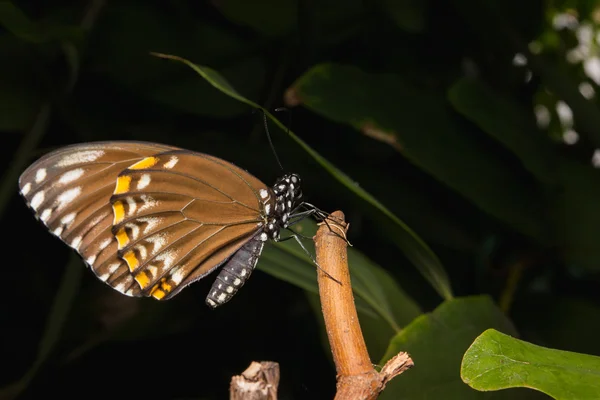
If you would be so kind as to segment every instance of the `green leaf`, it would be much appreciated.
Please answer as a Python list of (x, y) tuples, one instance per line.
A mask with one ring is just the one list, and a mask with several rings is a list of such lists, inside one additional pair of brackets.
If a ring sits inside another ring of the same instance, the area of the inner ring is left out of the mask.
[(190, 61), (177, 56), (153, 53), (155, 56), (182, 62), (194, 70), (216, 88), (233, 98), (254, 108), (262, 110), (282, 131), (287, 132), (292, 139), (328, 172), (348, 189), (381, 212), (393, 223), (394, 227), (391, 237), (404, 252), (406, 257), (413, 263), (444, 299), (452, 299), (452, 293), (447, 275), (439, 259), (421, 238), (417, 235), (402, 221), (346, 175), (311, 148), (297, 136), (287, 128), (267, 110), (239, 94), (227, 81), (211, 68), (196, 65)]
[[(389, 340), (390, 336), (398, 331), (421, 313), (417, 304), (399, 287), (388, 273), (359, 252), (353, 248), (348, 248), (348, 257), (351, 279), (356, 305), (360, 316), (366, 316), (385, 323), (387, 327), (385, 342)], [(258, 264), (258, 268), (278, 278), (295, 285), (312, 293), (318, 293), (315, 264), (294, 240), (290, 240), (266, 246)], [(295, 226), (297, 232), (309, 237), (313, 236), (316, 231), (316, 224), (309, 220), (305, 220)], [(312, 241), (304, 240), (303, 244), (310, 253), (314, 255), (314, 245)]]
[(55, 297), (48, 318), (44, 332), (39, 345), (37, 356), (33, 364), (24, 376), (18, 381), (7, 387), (0, 390), (0, 397), (8, 396), (15, 397), (21, 392), (25, 390), (43, 364), (48, 358), (61, 336), (62, 330), (78, 290), (84, 269), (80, 257), (73, 253), (66, 267), (62, 280)]
[(461, 376), (464, 382), (475, 389), (485, 391), (519, 387), (525, 387), (538, 390), (560, 400), (574, 399), (583, 400), (600, 398), (600, 357), (546, 348), (516, 339), (492, 329), (488, 329), (475, 340), (465, 354), (461, 368)]
[[(386, 354), (379, 364), (384, 365), (386, 361), (401, 351), (409, 352), (416, 366), (390, 382), (380, 398), (384, 399), (473, 399), (482, 398), (482, 394), (471, 389), (461, 381), (459, 374), (462, 357), (465, 351), (477, 336), (486, 329), (495, 328), (514, 335), (516, 333), (511, 323), (487, 296), (474, 296), (476, 297), (458, 298), (445, 302), (430, 313), (418, 317), (392, 340)], [(524, 394), (518, 391), (495, 393), (492, 398), (518, 398)], [(489, 398), (490, 394), (486, 394), (485, 399)]]
[(543, 200), (537, 189), (513, 170), (499, 154), (489, 151), (476, 140), (465, 134), (448, 109), (446, 98), (435, 92), (410, 86), (399, 76), (391, 74), (368, 74), (355, 67), (331, 64), (321, 64), (312, 68), (296, 81), (291, 90), (293, 100), (334, 121), (350, 125), (365, 134), (390, 145), (413, 163), (465, 197), (480, 208), (528, 236), (544, 241), (548, 233), (540, 206)]
[(455, 83), (449, 90), (448, 97), (455, 109), (476, 124), (484, 131), (514, 153), (521, 161), (526, 168), (542, 182), (550, 184), (555, 183), (556, 179), (554, 167), (556, 163), (556, 155), (548, 138), (537, 130), (531, 114), (527, 115), (522, 112), (522, 108), (513, 101), (494, 91), (482, 82), (472, 79), (463, 78)]

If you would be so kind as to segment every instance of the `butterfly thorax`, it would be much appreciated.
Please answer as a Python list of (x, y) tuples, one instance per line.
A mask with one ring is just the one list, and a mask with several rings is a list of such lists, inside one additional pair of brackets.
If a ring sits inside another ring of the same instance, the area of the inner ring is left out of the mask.
[(273, 208), (269, 207), (265, 208), (265, 224), (264, 231), (271, 240), (278, 241), (280, 237), (280, 230), (287, 228), (292, 213), (299, 203), (302, 197), (300, 177), (295, 174), (287, 174), (278, 179), (271, 189), (272, 195), (274, 199), (274, 203)]

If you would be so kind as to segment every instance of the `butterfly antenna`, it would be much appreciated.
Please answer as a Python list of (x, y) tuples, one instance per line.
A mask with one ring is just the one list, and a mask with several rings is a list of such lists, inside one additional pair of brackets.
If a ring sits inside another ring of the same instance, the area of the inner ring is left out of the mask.
[[(281, 170), (284, 171), (284, 170), (274, 146), (271, 136), (269, 132), (267, 120), (267, 116), (266, 112), (263, 110), (263, 120), (266, 134), (272, 151)], [(289, 131), (289, 126), (288, 129)]]

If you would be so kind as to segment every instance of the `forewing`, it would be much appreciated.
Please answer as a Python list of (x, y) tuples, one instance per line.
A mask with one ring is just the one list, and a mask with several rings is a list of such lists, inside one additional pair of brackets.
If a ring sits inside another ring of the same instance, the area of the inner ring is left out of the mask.
[(215, 157), (183, 150), (176, 150), (148, 157), (131, 166), (120, 174), (111, 200), (114, 215), (113, 232), (118, 242), (119, 254), (126, 262), (129, 269), (144, 294), (159, 299), (171, 298), (184, 287), (207, 274), (220, 265), (256, 234), (263, 226), (262, 213), (263, 206), (259, 192), (268, 189), (262, 182), (236, 166)]
[(110, 201), (119, 173), (129, 166), (148, 156), (166, 151), (175, 147), (145, 142), (97, 142), (68, 146), (47, 154), (24, 171), (19, 180), (20, 192), (37, 217), (52, 233), (77, 251), (100, 279), (125, 294), (139, 295), (139, 288), (135, 285), (125, 263), (117, 256), (117, 244), (111, 230), (113, 219), (113, 213)]

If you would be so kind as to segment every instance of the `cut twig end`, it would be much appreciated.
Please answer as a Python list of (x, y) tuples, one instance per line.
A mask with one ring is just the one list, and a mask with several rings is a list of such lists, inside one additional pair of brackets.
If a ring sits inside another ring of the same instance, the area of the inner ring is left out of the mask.
[(264, 362), (252, 362), (248, 368), (240, 375), (232, 377), (230, 385), (230, 400), (277, 400), (277, 392), (280, 376), (280, 372), (278, 363), (266, 361)]
[(387, 362), (379, 373), (379, 375), (382, 385), (383, 385), (382, 390), (389, 381), (398, 375), (413, 367), (414, 363), (408, 353), (404, 352), (400, 352), (395, 356), (393, 357)]

